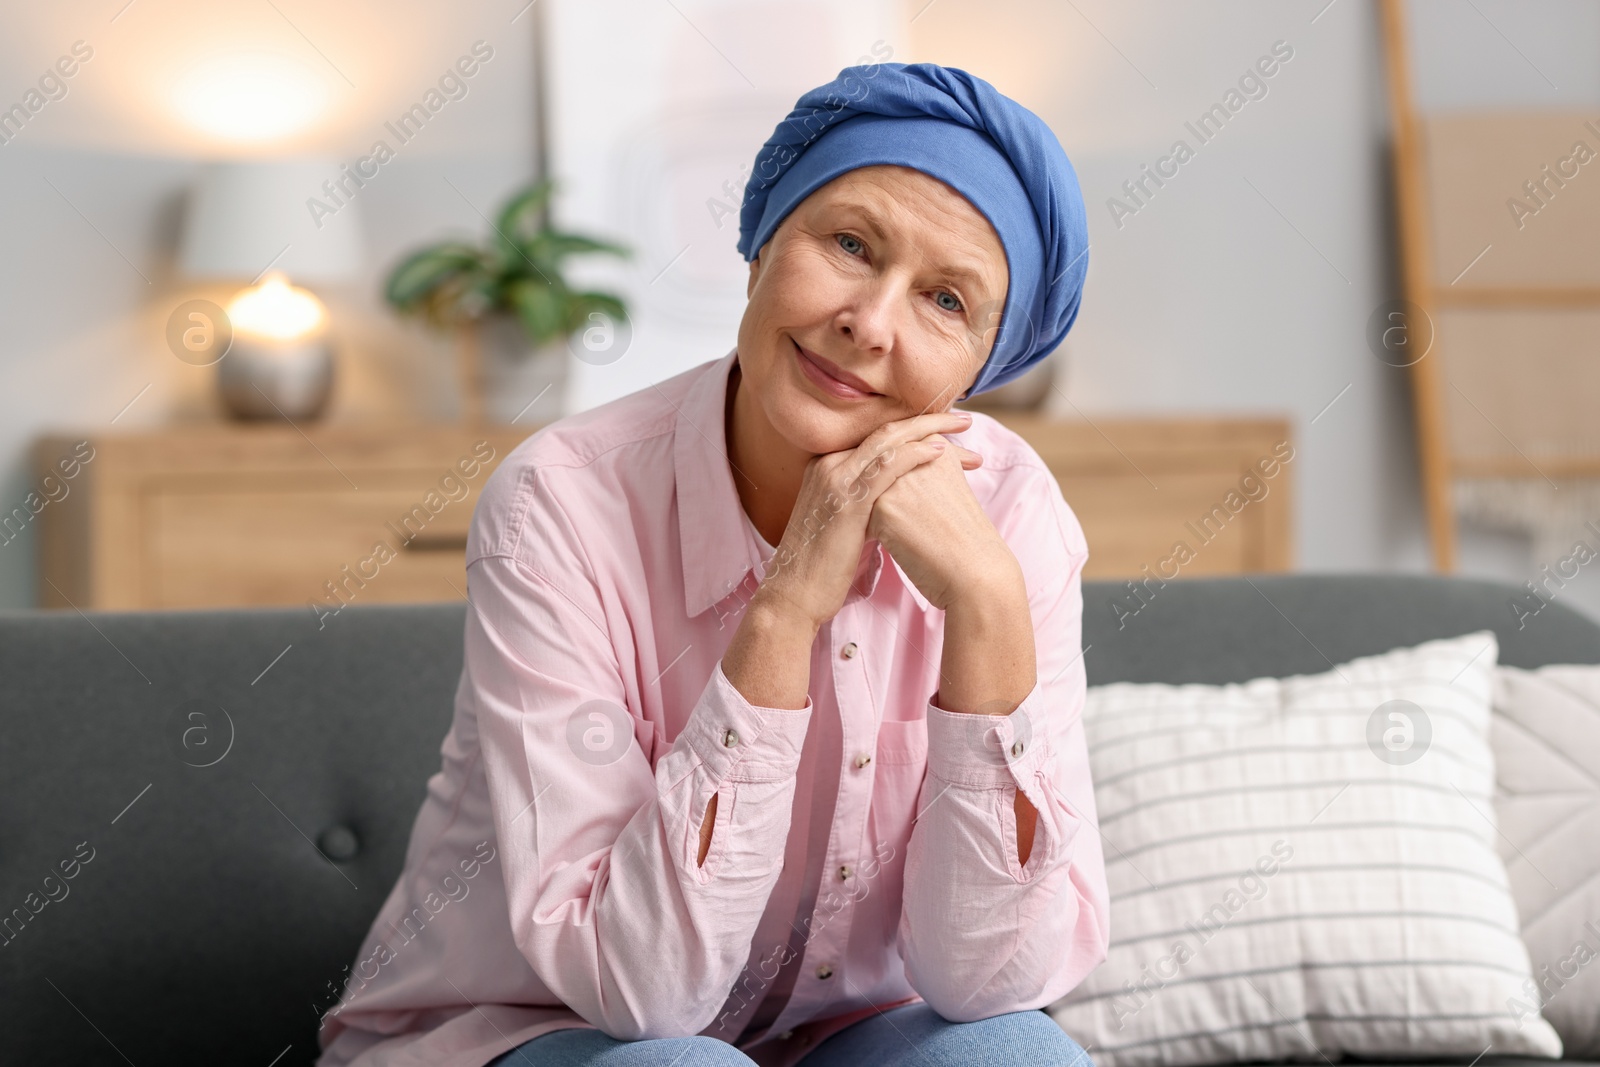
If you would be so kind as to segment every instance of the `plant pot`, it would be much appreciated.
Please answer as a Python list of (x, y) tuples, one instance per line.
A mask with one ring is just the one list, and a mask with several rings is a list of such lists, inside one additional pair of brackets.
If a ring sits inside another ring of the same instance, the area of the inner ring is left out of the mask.
[(528, 339), (519, 320), (510, 315), (496, 314), (485, 317), (472, 327), (464, 327), (461, 376), (463, 380), (463, 421), (532, 427), (557, 420), (564, 415), (571, 356), (563, 339), (535, 347)]

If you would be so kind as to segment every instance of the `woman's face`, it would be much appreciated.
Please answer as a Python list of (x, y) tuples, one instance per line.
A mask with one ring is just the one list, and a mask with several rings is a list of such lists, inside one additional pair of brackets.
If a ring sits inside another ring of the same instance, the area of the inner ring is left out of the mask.
[(939, 180), (907, 167), (878, 165), (852, 170), (815, 190), (786, 217), (750, 266), (747, 306), (737, 335), (741, 389), (751, 389), (774, 429), (796, 447), (816, 455), (853, 448), (882, 423), (949, 408), (974, 380), (989, 354), (1009, 281), (1003, 246), (991, 224), (967, 199)]

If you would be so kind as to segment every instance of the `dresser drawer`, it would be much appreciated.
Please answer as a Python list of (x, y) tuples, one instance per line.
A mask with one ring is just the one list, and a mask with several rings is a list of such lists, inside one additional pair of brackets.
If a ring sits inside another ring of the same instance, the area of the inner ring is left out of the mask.
[(481, 477), (462, 498), (435, 497), (436, 514), (421, 499), (436, 471), (365, 473), (356, 492), (335, 476), (319, 485), (272, 485), (267, 478), (246, 489), (217, 478), (162, 481), (144, 496), (145, 601), (154, 608), (322, 603), (335, 610), (341, 602), (364, 603), (423, 601), (465, 596), (464, 549)]

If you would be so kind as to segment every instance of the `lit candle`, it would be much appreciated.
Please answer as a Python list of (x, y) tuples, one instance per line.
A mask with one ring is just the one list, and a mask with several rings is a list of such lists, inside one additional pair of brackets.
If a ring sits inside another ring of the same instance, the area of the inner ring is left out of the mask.
[(226, 309), (237, 339), (248, 338), (268, 346), (305, 342), (320, 338), (326, 331), (328, 316), (322, 303), (309, 291), (290, 285), (284, 274), (274, 271), (268, 273), (259, 284), (238, 293)]

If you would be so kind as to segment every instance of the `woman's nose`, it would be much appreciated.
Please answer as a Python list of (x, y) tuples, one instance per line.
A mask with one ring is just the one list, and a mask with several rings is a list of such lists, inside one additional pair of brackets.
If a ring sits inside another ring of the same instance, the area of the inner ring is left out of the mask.
[(901, 308), (890, 286), (881, 284), (859, 286), (851, 295), (838, 317), (839, 328), (850, 337), (858, 347), (887, 351), (893, 347), (893, 341)]

